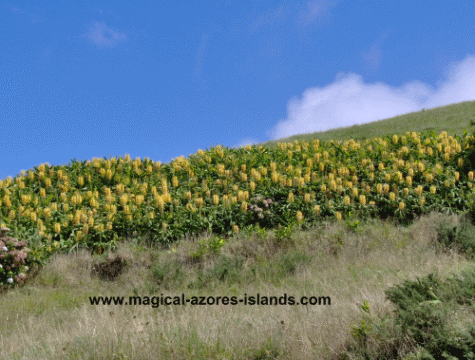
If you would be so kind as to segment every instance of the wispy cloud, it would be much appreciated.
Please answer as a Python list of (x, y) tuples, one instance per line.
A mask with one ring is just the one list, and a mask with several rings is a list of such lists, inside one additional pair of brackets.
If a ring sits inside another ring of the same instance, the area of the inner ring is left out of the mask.
[(307, 2), (306, 8), (300, 11), (299, 16), (299, 23), (302, 25), (308, 25), (316, 21), (316, 20), (320, 20), (327, 16), (331, 8), (337, 4), (334, 0), (333, 2), (326, 0), (315, 0)]
[(323, 87), (310, 88), (304, 91), (301, 99), (294, 97), (288, 102), (287, 118), (281, 121), (266, 134), (273, 139), (277, 139), (303, 133), (308, 133), (370, 122), (401, 115), (407, 113), (464, 101), (475, 100), (475, 56), (467, 56), (464, 60), (453, 64), (447, 69), (445, 76), (434, 88), (419, 81), (414, 81), (398, 87), (392, 87), (383, 83), (366, 84), (360, 75), (349, 73), (341, 73), (337, 75), (334, 83)]
[[(286, 4), (280, 4), (277, 8), (269, 9), (252, 21), (248, 28), (249, 33), (251, 34), (262, 28), (276, 27), (280, 25), (285, 21), (289, 24), (294, 23), (304, 27), (309, 25), (328, 16), (330, 11), (339, 1), (319, 0), (314, 0), (312, 1), (308, 1), (303, 7), (296, 3)], [(298, 7), (301, 9), (294, 9)]]
[(205, 54), (208, 43), (210, 36), (209, 34), (204, 34), (201, 38), (200, 46), (199, 47), (195, 57), (195, 64), (194, 73), (195, 77), (200, 77), (202, 72), (202, 64)]
[(271, 9), (265, 12), (261, 15), (256, 18), (249, 26), (248, 30), (251, 34), (255, 32), (260, 28), (274, 26), (280, 24), (289, 14), (289, 10), (288, 6), (282, 4), (275, 9)]
[[(28, 21), (32, 22), (33, 23), (37, 23), (44, 22), (43, 18), (40, 16), (36, 14), (26, 14)], [(24, 14), (26, 13), (20, 8), (16, 7), (12, 6), (14, 7), (10, 7), (10, 11), (16, 14)], [(22, 15), (24, 16), (26, 15)]]
[(121, 42), (127, 41), (127, 36), (123, 33), (116, 31), (110, 27), (106, 26), (104, 22), (94, 22), (89, 28), (87, 32), (81, 36), (86, 37), (96, 45), (99, 46), (111, 47)]
[(383, 44), (387, 37), (387, 33), (382, 33), (368, 51), (361, 52), (361, 55), (366, 65), (368, 70), (372, 72), (378, 70), (381, 64), (383, 55), (381, 48)]
[(24, 13), (20, 8), (16, 7), (11, 7), (10, 10), (15, 13), (20, 14), (20, 13)]

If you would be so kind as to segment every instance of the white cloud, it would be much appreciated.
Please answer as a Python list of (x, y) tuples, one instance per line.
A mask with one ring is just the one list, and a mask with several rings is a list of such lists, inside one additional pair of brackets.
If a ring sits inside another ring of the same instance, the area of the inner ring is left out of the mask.
[(99, 46), (112, 46), (119, 42), (127, 40), (127, 36), (124, 34), (114, 30), (106, 25), (102, 22), (95, 22), (89, 28), (87, 33), (82, 36), (87, 37), (94, 43)]
[(349, 73), (341, 73), (337, 75), (334, 83), (323, 87), (310, 88), (304, 91), (302, 99), (295, 97), (291, 98), (288, 104), (287, 119), (282, 120), (272, 129), (266, 133), (273, 139), (288, 137), (296, 134), (309, 133), (376, 121), (412, 112), (464, 101), (475, 100), (475, 57), (469, 55), (462, 61), (451, 65), (448, 69), (444, 80), (440, 81), (435, 88), (416, 80), (399, 87), (392, 87), (383, 83), (365, 84), (360, 75)]

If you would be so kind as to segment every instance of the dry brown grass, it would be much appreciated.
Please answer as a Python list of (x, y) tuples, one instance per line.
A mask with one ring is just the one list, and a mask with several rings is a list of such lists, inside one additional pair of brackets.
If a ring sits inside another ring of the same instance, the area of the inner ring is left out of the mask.
[[(106, 253), (101, 261), (119, 257), (127, 261), (127, 266), (114, 281), (103, 281), (91, 275), (93, 266), (100, 260), (83, 250), (76, 254), (55, 256), (27, 286), (0, 295), (0, 346), (2, 359), (143, 359), (157, 358), (178, 359), (301, 359), (334, 358), (343, 345), (351, 339), (350, 325), (361, 322), (361, 312), (357, 304), (365, 300), (369, 302), (372, 315), (381, 318), (394, 309), (385, 297), (384, 290), (407, 279), (413, 280), (436, 270), (444, 277), (473, 265), (458, 254), (439, 253), (430, 244), (437, 235), (436, 226), (445, 215), (431, 214), (420, 219), (408, 229), (374, 220), (361, 226), (361, 233), (353, 233), (341, 223), (329, 223), (313, 230), (296, 232), (284, 246), (270, 230), (267, 235), (237, 236), (228, 239), (220, 255), (209, 255), (202, 261), (192, 261), (190, 254), (197, 251), (200, 240), (207, 237), (182, 239), (170, 249), (149, 249), (133, 243), (132, 239), (123, 242), (115, 254)], [(138, 306), (91, 305), (88, 296), (157, 296), (161, 294), (175, 296), (184, 293), (188, 296), (239, 296), (261, 294), (271, 296), (331, 296), (331, 306), (158, 306)], [(242, 266), (237, 268), (227, 267), (229, 276), (222, 281), (216, 276), (200, 277), (199, 273), (218, 269), (224, 258), (232, 259), (242, 258)], [(153, 271), (158, 265), (171, 264), (160, 274)], [(458, 216), (451, 216), (452, 221), (457, 222)]]

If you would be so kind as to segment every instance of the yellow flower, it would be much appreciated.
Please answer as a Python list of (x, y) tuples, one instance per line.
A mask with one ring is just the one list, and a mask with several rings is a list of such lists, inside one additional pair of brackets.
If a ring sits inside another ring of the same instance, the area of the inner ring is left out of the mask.
[(291, 204), (292, 203), (294, 202), (294, 196), (292, 192), (290, 192), (288, 196), (288, 200)]
[(418, 196), (421, 196), (423, 191), (423, 187), (420, 185), (416, 187), (415, 191)]
[(337, 220), (341, 220), (342, 218), (342, 216), (341, 212), (337, 211), (339, 212), (336, 212), (336, 216)]
[(405, 206), (404, 202), (400, 202), (399, 204), (399, 208), (400, 210), (404, 210)]
[(311, 194), (307, 193), (304, 195), (304, 199), (306, 203), (309, 203), (310, 201), (310, 195)]
[(202, 207), (204, 202), (203, 198), (200, 197), (200, 198), (195, 199), (195, 203), (198, 208), (201, 208)]
[(247, 202), (245, 201), (244, 200), (241, 204), (241, 210), (244, 212), (248, 211), (247, 210)]
[(303, 216), (302, 212), (298, 211), (297, 210), (296, 216), (297, 222), (301, 222), (303, 220)]
[(366, 196), (364, 195), (360, 195), (359, 200), (360, 204), (364, 206), (365, 204), (366, 206)]
[(239, 226), (237, 225), (233, 225), (233, 232), (237, 234), (238, 232), (239, 234)]
[(314, 208), (314, 213), (316, 214), (320, 214), (320, 207), (319, 205), (315, 205)]

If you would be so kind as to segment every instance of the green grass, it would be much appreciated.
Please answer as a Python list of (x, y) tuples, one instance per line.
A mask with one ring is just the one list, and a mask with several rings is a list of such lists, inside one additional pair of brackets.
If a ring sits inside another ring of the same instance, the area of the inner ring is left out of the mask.
[[(27, 285), (0, 294), (0, 359), (8, 359), (269, 359), (414, 359), (475, 358), (475, 305), (474, 226), (469, 215), (429, 213), (403, 226), (392, 221), (373, 218), (341, 221), (325, 220), (305, 228), (294, 224), (278, 229), (246, 228), (236, 235), (225, 238), (209, 233), (185, 237), (166, 247), (147, 246), (148, 233), (120, 239), (118, 250), (97, 255), (83, 249), (76, 253), (54, 255)], [(364, 125), (319, 134), (305, 135), (306, 139), (356, 139), (410, 131), (422, 131), (431, 125), (435, 132), (447, 131), (449, 135), (462, 134), (464, 129), (471, 129), (470, 120), (475, 119), (475, 102), (467, 102)], [(212, 305), (207, 306), (91, 305), (89, 296), (180, 296), (183, 292), (187, 296), (264, 296), (301, 296), (330, 297), (331, 305), (300, 306)], [(112, 269), (108, 264), (120, 258), (121, 267)], [(33, 241), (36, 235), (30, 234), (26, 240)]]

